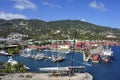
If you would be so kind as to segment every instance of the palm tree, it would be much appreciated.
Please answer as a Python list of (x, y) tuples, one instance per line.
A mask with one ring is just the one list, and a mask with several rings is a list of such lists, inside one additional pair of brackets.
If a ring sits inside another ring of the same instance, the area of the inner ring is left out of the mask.
[(15, 53), (18, 54), (19, 52), (19, 48), (17, 46), (15, 49)]
[(15, 51), (9, 48), (8, 51), (9, 54), (12, 55), (13, 55), (14, 52)]
[(5, 70), (6, 72), (10, 72), (11, 70), (11, 64), (9, 63), (8, 62), (5, 66)]
[(23, 63), (19, 62), (18, 63), (16, 68), (18, 69), (16, 69), (18, 73), (19, 72), (26, 72), (26, 68), (25, 68)]

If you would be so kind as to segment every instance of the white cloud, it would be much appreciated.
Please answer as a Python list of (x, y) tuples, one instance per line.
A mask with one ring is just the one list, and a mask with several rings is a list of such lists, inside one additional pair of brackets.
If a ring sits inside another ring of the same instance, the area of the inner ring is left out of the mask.
[(105, 11), (103, 12), (107, 11), (107, 9), (104, 5), (103, 3), (94, 1), (90, 3), (89, 6), (94, 9), (100, 10), (101, 11)]
[(10, 20), (11, 19), (26, 19), (26, 16), (20, 14), (16, 14), (10, 13), (0, 12), (0, 19)]
[(43, 2), (43, 6), (44, 5), (57, 8), (61, 8), (61, 6), (60, 5), (54, 4), (47, 2)]
[(86, 20), (85, 19), (81, 19), (81, 21), (85, 22)]
[(15, 7), (17, 9), (21, 10), (28, 9), (34, 9), (38, 7), (33, 3), (28, 0), (11, 0), (15, 2), (14, 8)]

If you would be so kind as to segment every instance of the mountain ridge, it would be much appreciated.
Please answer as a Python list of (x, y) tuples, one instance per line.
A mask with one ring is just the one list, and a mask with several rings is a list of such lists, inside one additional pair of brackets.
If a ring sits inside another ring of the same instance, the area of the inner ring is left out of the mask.
[[(16, 19), (8, 20), (0, 19), (0, 30), (4, 35), (1, 34), (0, 36), (6, 37), (6, 36), (12, 32), (18, 32), (23, 34), (27, 34), (30, 35), (31, 39), (33, 37), (38, 37), (38, 36), (42, 38), (44, 37), (47, 38), (51, 38), (49, 37), (56, 38), (54, 37), (58, 35), (53, 34), (58, 30), (62, 31), (61, 32), (60, 37), (59, 35), (59, 39), (61, 37), (63, 39), (68, 38), (68, 36), (72, 39), (74, 35), (72, 34), (75, 32), (77, 33), (77, 37), (80, 38), (87, 36), (85, 39), (89, 39), (98, 36), (102, 36), (99, 38), (106, 38), (104, 37), (110, 34), (111, 35), (117, 36), (118, 40), (120, 35), (120, 30), (119, 28), (115, 28), (109, 27), (101, 26), (91, 23), (83, 21), (77, 20), (65, 20), (49, 21), (47, 22), (42, 20), (36, 19)], [(7, 30), (9, 31), (6, 31)]]

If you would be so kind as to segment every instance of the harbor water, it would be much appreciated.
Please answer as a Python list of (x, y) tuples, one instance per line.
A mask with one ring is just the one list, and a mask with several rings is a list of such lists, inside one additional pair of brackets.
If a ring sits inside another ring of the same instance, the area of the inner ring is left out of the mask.
[[(66, 55), (66, 57), (65, 61), (59, 62), (51, 62), (51, 61), (46, 59), (40, 60), (36, 60), (28, 58), (22, 57), (18, 55), (14, 56), (13, 57), (14, 60), (22, 62), (24, 64), (29, 67), (31, 72), (39, 72), (38, 69), (39, 68), (46, 67), (61, 66), (69, 66), (71, 65), (72, 57), (74, 58), (74, 64), (72, 65), (77, 66), (85, 66), (86, 68), (86, 72), (88, 72), (93, 75), (94, 79), (95, 80), (120, 80), (120, 46), (116, 46), (112, 47), (112, 49), (114, 53), (114, 58), (111, 62), (107, 63), (106, 63), (101, 60), (99, 64), (93, 63), (91, 61), (89, 62), (83, 62), (83, 57), (82, 53), (76, 52), (75, 52), (73, 57), (72, 54), (73, 53)], [(8, 62), (6, 61), (10, 58), (7, 56), (0, 56), (0, 61)], [(46, 51), (48, 52), (44, 52), (48, 54), (52, 52)]]

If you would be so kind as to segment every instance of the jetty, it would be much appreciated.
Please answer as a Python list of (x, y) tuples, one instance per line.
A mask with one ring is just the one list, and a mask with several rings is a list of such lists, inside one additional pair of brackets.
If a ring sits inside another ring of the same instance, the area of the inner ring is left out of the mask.
[(83, 61), (84, 61), (88, 62), (90, 59), (92, 55), (90, 54), (89, 56), (88, 53), (87, 54), (84, 50), (82, 53), (83, 53)]

